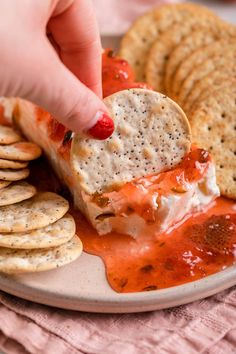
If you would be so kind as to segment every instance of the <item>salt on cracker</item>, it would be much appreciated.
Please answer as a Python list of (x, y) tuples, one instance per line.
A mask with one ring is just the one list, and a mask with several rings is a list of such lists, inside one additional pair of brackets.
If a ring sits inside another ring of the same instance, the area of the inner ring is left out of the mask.
[(30, 198), (34, 196), (36, 193), (36, 188), (26, 182), (16, 182), (0, 190), (0, 206), (2, 206), (14, 204)]
[(48, 192), (43, 192), (36, 194), (33, 198), (16, 204), (0, 207), (0, 232), (23, 232), (32, 230), (44, 227), (50, 224), (55, 222), (63, 216), (65, 215), (69, 208), (69, 204), (67, 200), (58, 195), (54, 193)]
[(83, 138), (76, 134), (72, 142), (71, 162), (78, 180), (79, 187), (88, 194), (99, 193), (112, 189), (136, 178), (152, 174), (156, 174), (169, 169), (177, 165), (190, 150), (191, 140), (191, 135), (189, 123), (184, 113), (177, 104), (165, 96), (153, 91), (141, 89), (131, 89), (116, 93), (106, 98), (104, 101), (115, 123), (115, 130), (112, 136), (105, 141), (100, 141)]
[(202, 47), (197, 49), (184, 60), (181, 64), (176, 72), (173, 82), (173, 89), (175, 93), (174, 97), (176, 100), (179, 96), (179, 92), (182, 86), (184, 81), (188, 78), (192, 71), (194, 69), (205, 61), (215, 56), (222, 55), (219, 53), (226, 53), (230, 51), (231, 46), (235, 46), (235, 40), (227, 40), (223, 39), (214, 42)]
[(26, 167), (27, 167), (28, 163), (29, 162), (20, 161), (8, 160), (4, 159), (0, 159), (0, 169), (22, 169)]
[(29, 161), (38, 158), (41, 154), (41, 148), (37, 145), (33, 143), (27, 142), (20, 142), (9, 145), (0, 145), (0, 158), (4, 159), (24, 161)]
[(147, 82), (156, 90), (162, 92), (166, 92), (165, 82), (165, 78), (167, 65), (168, 60), (172, 52), (185, 36), (190, 35), (197, 28), (204, 28), (206, 32), (212, 29), (216, 30), (219, 20), (212, 17), (199, 16), (199, 18), (192, 16), (185, 22), (176, 24), (159, 36), (157, 41), (153, 45), (150, 50), (146, 67), (146, 74)]
[(27, 169), (16, 170), (8, 169), (0, 169), (0, 180), (13, 181), (18, 181), (24, 179), (28, 177), (30, 172), (29, 169), (25, 168)]
[(153, 44), (159, 37), (166, 30), (177, 23), (184, 23), (194, 16), (197, 19), (204, 17), (207, 19), (217, 18), (214, 14), (205, 7), (198, 5), (187, 3), (180, 4), (169, 4), (163, 5), (145, 14), (136, 20), (129, 30), (122, 39), (120, 48), (119, 55), (128, 61), (134, 69), (136, 77), (136, 80), (141, 81), (145, 80), (145, 70), (147, 58), (150, 49)]
[(30, 272), (35, 272), (44, 271), (57, 268), (65, 265), (77, 259), (81, 255), (82, 251), (82, 244), (78, 236), (74, 236), (70, 241), (60, 246), (54, 248), (33, 250), (20, 250), (5, 248), (0, 248), (0, 272), (11, 274), (23, 273)]
[(216, 165), (216, 170), (217, 182), (221, 190), (221, 194), (230, 198), (236, 199), (236, 123), (235, 119), (236, 115), (236, 82), (232, 82), (227, 86), (221, 88), (213, 92), (204, 99), (196, 106), (194, 111), (190, 117), (194, 142), (200, 147), (207, 149), (211, 154)]
[(6, 187), (12, 183), (11, 181), (6, 181), (0, 180), (0, 191), (1, 189)]
[(34, 230), (28, 232), (16, 233), (0, 233), (0, 247), (4, 247), (18, 249), (32, 249), (47, 248), (56, 247), (65, 243), (71, 240), (75, 234), (76, 230), (74, 218), (70, 214), (66, 214), (66, 215), (54, 223), (40, 229)]
[(0, 144), (4, 145), (7, 144), (11, 144), (23, 140), (22, 136), (12, 128), (6, 126), (0, 125)]
[(217, 55), (205, 61), (201, 64), (194, 68), (190, 74), (185, 80), (182, 85), (178, 94), (177, 102), (183, 106), (188, 96), (195, 84), (200, 80), (217, 70), (223, 72), (227, 65), (232, 63), (236, 61), (236, 41), (234, 45), (235, 46), (229, 45), (227, 52), (222, 51)]
[(206, 30), (207, 29), (201, 27), (196, 29), (184, 38), (171, 53), (169, 57), (166, 65), (165, 80), (165, 87), (168, 95), (174, 98), (176, 93), (176, 85), (178, 89), (176, 82), (175, 77), (177, 71), (181, 64), (185, 62), (190, 55), (198, 49), (214, 42), (221, 39), (228, 38), (236, 37), (236, 30), (235, 26), (230, 25), (222, 21), (218, 21), (215, 23), (215, 27), (210, 27)]

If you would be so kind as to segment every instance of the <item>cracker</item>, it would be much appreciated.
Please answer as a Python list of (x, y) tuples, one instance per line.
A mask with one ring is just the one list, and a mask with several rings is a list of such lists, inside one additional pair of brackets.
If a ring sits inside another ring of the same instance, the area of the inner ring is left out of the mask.
[(236, 123), (235, 119), (236, 115), (236, 83), (232, 82), (226, 87), (218, 89), (201, 101), (195, 108), (195, 110), (190, 117), (193, 135), (193, 140), (198, 146), (206, 149), (211, 153), (216, 165), (216, 171), (217, 181), (221, 191), (221, 194), (230, 198), (236, 199)]
[(184, 82), (190, 75), (193, 69), (200, 65), (205, 61), (210, 59), (212, 57), (222, 55), (223, 52), (226, 53), (230, 50), (231, 43), (235, 48), (235, 41), (224, 40), (220, 40), (214, 42), (210, 44), (197, 49), (183, 61), (176, 72), (173, 83), (173, 89), (175, 93), (174, 98), (178, 99), (181, 88)]
[(17, 183), (12, 183), (11, 185), (0, 190), (0, 206), (2, 206), (14, 204), (30, 198), (34, 196), (36, 193), (36, 188), (26, 182), (15, 182)]
[(32, 230), (44, 227), (56, 221), (66, 214), (69, 208), (69, 203), (65, 199), (58, 195), (54, 193), (48, 192), (43, 192), (36, 194), (33, 198), (16, 204), (0, 207), (0, 232), (23, 232)]
[(6, 187), (12, 183), (11, 181), (6, 181), (0, 180), (0, 191), (1, 189)]
[(0, 178), (1, 180), (12, 181), (18, 181), (27, 178), (29, 175), (29, 169), (14, 170), (10, 169), (0, 169)]
[(178, 88), (175, 78), (176, 73), (182, 62), (185, 62), (190, 55), (198, 49), (214, 42), (221, 39), (228, 38), (236, 37), (236, 30), (235, 26), (230, 25), (220, 21), (215, 22), (215, 27), (210, 27), (206, 30), (205, 28), (198, 28), (196, 29), (183, 39), (171, 53), (166, 65), (165, 82), (165, 87), (168, 95), (174, 98), (177, 92)]
[(163, 5), (145, 14), (136, 20), (129, 30), (122, 39), (120, 47), (119, 55), (128, 61), (134, 69), (137, 81), (145, 81), (145, 71), (147, 56), (151, 47), (161, 34), (169, 28), (177, 23), (184, 23), (189, 20), (189, 18), (195, 17), (197, 21), (198, 17), (213, 18), (217, 18), (211, 11), (204, 7), (199, 5), (187, 3), (181, 4), (169, 4)]
[(184, 111), (186, 112), (190, 112), (196, 103), (200, 100), (203, 95), (208, 93), (210, 89), (211, 90), (215, 90), (221, 87), (221, 86), (225, 86), (226, 83), (232, 79), (236, 79), (236, 67), (234, 62), (233, 61), (232, 65), (228, 65), (223, 67), (222, 70), (217, 70), (212, 72), (199, 81), (196, 82), (183, 104)]
[(0, 144), (4, 145), (7, 144), (11, 144), (23, 140), (22, 136), (12, 128), (7, 126), (0, 125)]
[(65, 265), (77, 259), (81, 255), (82, 251), (82, 244), (78, 236), (74, 236), (70, 241), (58, 247), (46, 249), (30, 250), (19, 250), (4, 248), (0, 248), (0, 271), (5, 273), (12, 274), (31, 272), (35, 272), (44, 271), (57, 268)]
[(182, 85), (178, 94), (177, 102), (183, 106), (188, 96), (195, 84), (208, 75), (213, 72), (217, 70), (222, 72), (226, 69), (228, 65), (232, 65), (230, 64), (236, 61), (236, 41), (234, 45), (230, 44), (227, 48), (227, 52), (224, 52), (224, 50), (220, 51), (219, 54), (205, 61), (192, 70), (191, 74), (185, 79)]
[(29, 162), (20, 161), (8, 160), (4, 159), (0, 159), (0, 168), (3, 169), (1, 168), (12, 169), (22, 169), (26, 167), (27, 167), (28, 163)]
[(192, 16), (185, 22), (176, 24), (159, 36), (157, 41), (153, 45), (150, 50), (146, 67), (146, 78), (148, 83), (156, 90), (164, 93), (166, 92), (165, 81), (166, 69), (167, 63), (171, 53), (182, 40), (185, 36), (190, 35), (197, 28), (204, 28), (206, 32), (218, 28), (217, 24), (220, 20), (211, 17), (199, 16), (199, 18)]
[(21, 161), (29, 161), (38, 158), (41, 154), (41, 148), (37, 145), (33, 143), (27, 142), (20, 142), (9, 145), (0, 145), (0, 158), (5, 159)]
[(72, 142), (72, 165), (77, 176), (80, 188), (90, 194), (97, 192), (102, 192), (123, 184), (136, 178), (152, 174), (156, 174), (169, 169), (177, 165), (189, 151), (191, 142), (191, 135), (189, 123), (185, 115), (179, 106), (174, 102), (165, 96), (153, 91), (141, 89), (132, 89), (118, 92), (108, 97), (104, 100), (112, 117), (114, 118), (115, 130), (112, 136), (105, 141), (100, 141), (83, 138), (76, 134)]
[(73, 238), (75, 234), (76, 230), (74, 218), (70, 214), (66, 214), (66, 215), (54, 223), (40, 229), (29, 231), (31, 232), (15, 233), (6, 233), (0, 234), (0, 247), (4, 247), (18, 249), (32, 249), (47, 248), (56, 247), (67, 242)]

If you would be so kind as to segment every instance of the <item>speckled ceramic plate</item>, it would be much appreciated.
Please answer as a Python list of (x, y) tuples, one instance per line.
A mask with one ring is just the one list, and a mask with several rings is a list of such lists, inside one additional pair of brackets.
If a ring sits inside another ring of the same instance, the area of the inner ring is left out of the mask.
[(83, 255), (76, 261), (64, 267), (52, 271), (13, 276), (0, 275), (0, 288), (9, 293), (31, 301), (58, 307), (63, 308), (83, 311), (107, 313), (124, 313), (148, 311), (176, 306), (209, 296), (236, 284), (236, 266), (231, 267), (221, 272), (198, 281), (179, 286), (161, 290), (146, 292), (123, 294), (118, 294), (111, 289), (106, 280), (104, 267), (100, 258), (83, 253)]

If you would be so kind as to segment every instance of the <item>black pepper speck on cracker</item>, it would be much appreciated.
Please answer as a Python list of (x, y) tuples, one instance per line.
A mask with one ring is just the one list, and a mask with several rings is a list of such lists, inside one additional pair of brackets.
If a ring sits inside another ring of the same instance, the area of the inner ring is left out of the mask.
[(178, 105), (167, 97), (154, 91), (139, 89), (129, 89), (131, 90), (121, 91), (112, 95), (104, 100), (113, 119), (115, 124), (115, 130), (112, 136), (105, 141), (100, 141), (84, 139), (77, 135), (73, 138), (72, 146), (71, 161), (81, 190), (89, 194), (105, 192), (132, 180), (136, 178), (158, 173), (172, 168), (177, 165), (190, 150), (191, 140), (191, 135), (189, 123), (184, 113)]
[(17, 250), (6, 248), (0, 248), (0, 272), (12, 274), (32, 272), (44, 271), (57, 268), (67, 264), (77, 259), (81, 255), (82, 249), (82, 244), (78, 236), (76, 234), (71, 240), (64, 244), (60, 246), (54, 248), (33, 250)]
[[(69, 208), (69, 203), (65, 199), (55, 193), (47, 192), (36, 193), (36, 195), (30, 199), (21, 202), (16, 204), (5, 206), (0, 207), (0, 232), (21, 232), (28, 231), (36, 229), (47, 226), (52, 223), (56, 221), (65, 215)], [(55, 210), (55, 206), (58, 202), (60, 207)]]

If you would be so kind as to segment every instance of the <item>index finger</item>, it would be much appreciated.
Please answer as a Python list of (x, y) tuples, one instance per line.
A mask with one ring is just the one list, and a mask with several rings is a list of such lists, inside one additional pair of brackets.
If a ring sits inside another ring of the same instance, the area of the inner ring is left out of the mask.
[(92, 3), (88, 0), (74, 0), (70, 6), (62, 12), (51, 17), (48, 24), (49, 29), (55, 41), (59, 48), (61, 61), (74, 73), (79, 80), (92, 90), (100, 97), (102, 97), (101, 68), (101, 55), (102, 51), (98, 27)]

